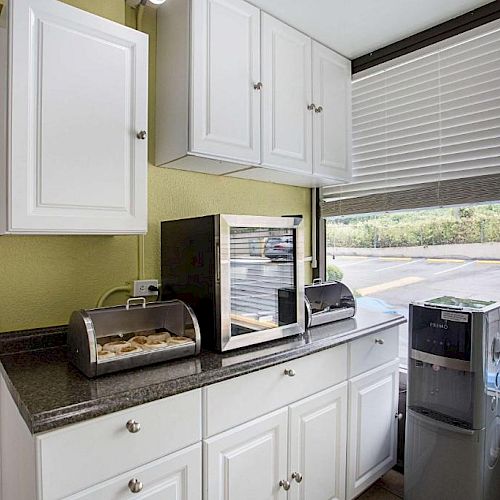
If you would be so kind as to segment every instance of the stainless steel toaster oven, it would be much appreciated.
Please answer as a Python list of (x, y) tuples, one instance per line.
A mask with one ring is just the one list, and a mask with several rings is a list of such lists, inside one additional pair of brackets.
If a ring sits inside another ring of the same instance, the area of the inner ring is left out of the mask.
[(272, 217), (229, 215), (214, 215), (202, 217), (162, 222), (161, 237), (162, 300), (178, 298), (191, 306), (199, 319), (203, 347), (219, 351), (225, 351), (301, 333), (305, 331), (304, 312), (304, 268), (303, 223), (301, 217)]
[(191, 308), (180, 300), (146, 303), (145, 298), (133, 298), (128, 300), (126, 305), (112, 307), (75, 311), (70, 318), (68, 337), (68, 349), (70, 361), (88, 377), (93, 377), (122, 370), (192, 355), (199, 353), (201, 344), (198, 322)]

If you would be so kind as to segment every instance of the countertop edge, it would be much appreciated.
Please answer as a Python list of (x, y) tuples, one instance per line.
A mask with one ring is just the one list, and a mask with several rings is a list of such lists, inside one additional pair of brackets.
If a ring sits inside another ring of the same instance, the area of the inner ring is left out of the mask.
[(0, 371), (6, 383), (7, 387), (32, 435), (36, 435), (117, 412), (220, 382), (234, 378), (344, 344), (350, 341), (393, 327), (406, 323), (406, 319), (402, 316), (398, 315), (387, 320), (352, 332), (334, 335), (305, 345), (297, 346), (281, 352), (265, 355), (260, 358), (241, 362), (230, 367), (220, 367), (205, 373), (189, 375), (176, 380), (152, 385), (146, 388), (146, 395), (144, 387), (117, 393), (112, 395), (94, 400), (39, 413), (31, 414), (27, 408), (1, 362)]

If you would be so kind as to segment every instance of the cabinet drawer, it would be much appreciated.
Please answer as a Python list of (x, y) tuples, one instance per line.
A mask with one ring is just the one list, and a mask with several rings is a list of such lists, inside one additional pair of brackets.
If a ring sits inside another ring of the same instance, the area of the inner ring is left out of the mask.
[[(42, 499), (47, 500), (58, 499), (82, 490), (195, 443), (201, 440), (201, 390), (198, 389), (102, 417), (37, 436), (36, 441), (41, 483)], [(141, 424), (140, 432), (130, 433), (125, 424), (133, 419)]]
[[(347, 378), (347, 345), (342, 345), (242, 376), (212, 385), (205, 388), (205, 418), (204, 436), (208, 437), (248, 421), (256, 417), (285, 406), (291, 403), (339, 383)], [(293, 370), (294, 376), (285, 375), (285, 370)]]
[(398, 357), (399, 347), (399, 331), (398, 327), (393, 327), (355, 340), (349, 344), (349, 377), (353, 377), (392, 360)]
[[(201, 500), (202, 492), (202, 484), (201, 480), (202, 474), (202, 454), (201, 443), (193, 446), (126, 473), (89, 489), (66, 498), (66, 500), (115, 500), (135, 497), (152, 500), (157, 499), (188, 500)], [(136, 480), (140, 482), (142, 487), (138, 495), (133, 495), (128, 485), (131, 480)]]

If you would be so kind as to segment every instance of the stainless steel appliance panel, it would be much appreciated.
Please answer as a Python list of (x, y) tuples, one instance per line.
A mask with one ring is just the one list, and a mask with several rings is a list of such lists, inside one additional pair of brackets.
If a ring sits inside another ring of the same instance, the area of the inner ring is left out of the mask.
[(271, 217), (227, 215), (217, 215), (204, 217), (162, 222), (162, 299), (179, 298), (192, 306), (200, 321), (203, 345), (208, 348), (224, 351), (301, 333), (305, 331), (303, 306), (304, 294), (304, 276), (303, 223), (301, 217)]
[(356, 301), (353, 292), (345, 284), (338, 281), (324, 283), (320, 280), (314, 280), (313, 284), (305, 287), (305, 305), (306, 323), (308, 327), (316, 326), (353, 317), (356, 311)]
[(483, 500), (483, 485), (482, 476), (483, 466), (482, 451), (484, 447), (485, 430), (468, 430), (441, 422), (409, 410), (407, 416), (405, 447), (412, 452), (406, 453), (405, 462), (405, 500)]
[(200, 331), (197, 319), (190, 307), (178, 300), (162, 302), (146, 303), (145, 298), (134, 298), (127, 300), (127, 305), (76, 311), (71, 315), (68, 332), (68, 349), (69, 357), (73, 364), (89, 377), (94, 377), (105, 374), (196, 354), (200, 352), (201, 344)]
[(438, 500), (449, 498), (455, 500), (497, 500), (500, 496), (500, 407), (499, 403), (500, 375), (500, 303), (445, 296), (410, 305), (410, 332), (408, 388), (405, 454), (405, 500)]

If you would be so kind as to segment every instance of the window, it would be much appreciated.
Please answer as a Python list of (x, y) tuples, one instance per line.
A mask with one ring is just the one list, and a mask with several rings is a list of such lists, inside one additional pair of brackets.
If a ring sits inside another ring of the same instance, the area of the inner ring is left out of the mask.
[[(380, 310), (394, 310), (407, 315), (409, 301), (445, 294), (499, 300), (500, 296), (492, 284), (500, 278), (500, 254), (499, 250), (500, 204), (495, 203), (500, 194), (500, 20), (482, 26), (354, 75), (352, 86), (352, 180), (348, 184), (325, 187), (320, 190), (320, 217), (326, 220), (326, 255), (324, 265), (331, 278), (339, 277), (358, 292), (360, 305)], [(402, 328), (400, 353), (403, 365), (406, 361), (407, 331)]]
[[(373, 214), (365, 214), (327, 218), (326, 239), (327, 278), (340, 279), (354, 290), (359, 305), (370, 310), (385, 312), (395, 311), (408, 317), (408, 306), (410, 302), (444, 295), (489, 300), (500, 300), (500, 203), (490, 204)], [(406, 328), (401, 328), (400, 339), (400, 356), (402, 366), (407, 366), (408, 337)]]
[[(331, 202), (328, 208), (342, 214), (361, 210), (365, 212), (401, 209), (412, 203), (418, 208), (458, 204), (457, 197), (465, 199), (465, 203), (494, 200), (488, 187), (493, 179), (497, 190), (500, 185), (499, 177), (500, 171), (500, 21), (496, 21), (417, 52), (355, 75), (352, 84), (352, 142), (353, 174), (351, 183), (322, 189), (323, 201)], [(480, 183), (485, 176), (490, 176), (490, 183)]]

